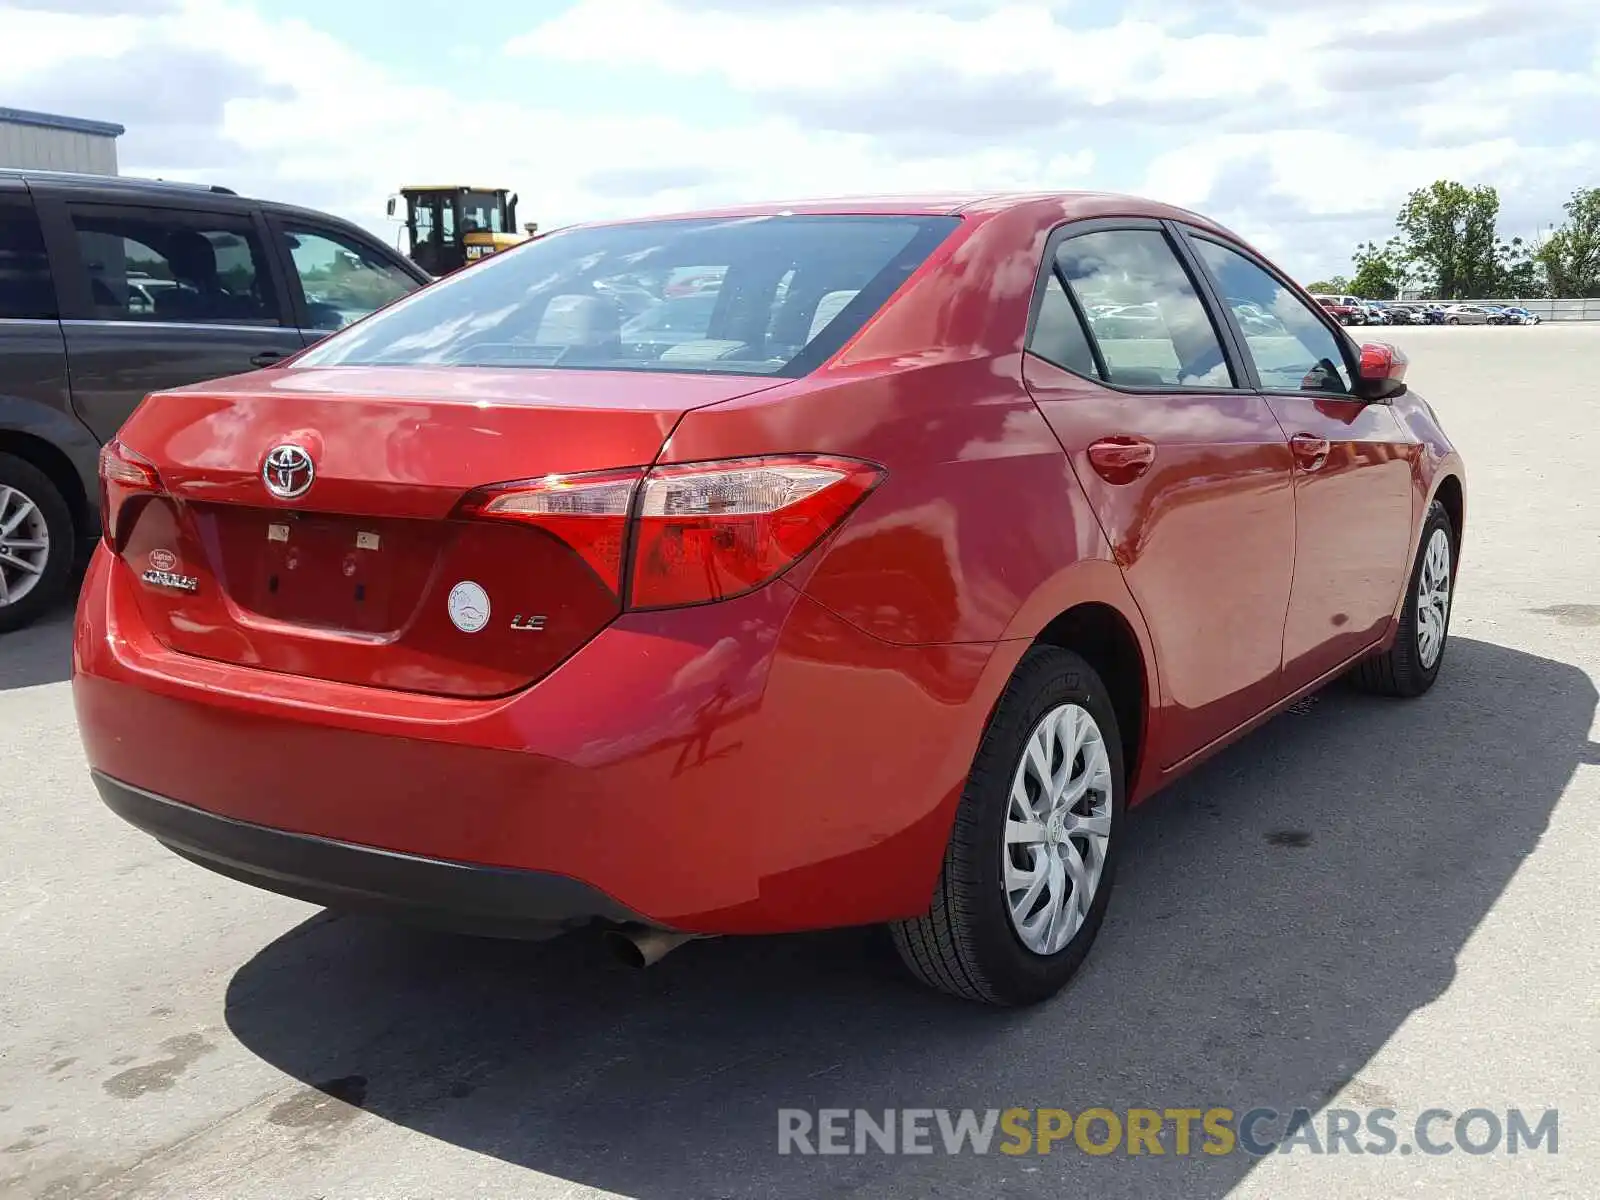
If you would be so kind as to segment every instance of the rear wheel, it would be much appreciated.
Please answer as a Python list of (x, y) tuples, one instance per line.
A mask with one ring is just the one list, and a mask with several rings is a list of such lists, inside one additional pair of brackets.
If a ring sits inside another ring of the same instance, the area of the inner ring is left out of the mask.
[(1442, 666), (1452, 599), (1454, 562), (1454, 531), (1444, 505), (1434, 500), (1425, 521), (1396, 640), (1389, 650), (1360, 661), (1351, 675), (1357, 686), (1378, 694), (1402, 697), (1417, 697), (1431, 688)]
[(56, 602), (64, 592), (71, 570), (74, 542), (71, 512), (51, 479), (31, 463), (12, 455), (0, 453), (0, 632), (18, 629), (32, 622)]
[(963, 998), (998, 1005), (1032, 1004), (1056, 993), (1081, 965), (1101, 926), (1112, 888), (1126, 798), (1121, 745), (1109, 694), (1096, 673), (1080, 656), (1056, 647), (1036, 646), (1026, 653), (1003, 694), (981, 744), (959, 806), (929, 913), (891, 926), (896, 947), (910, 971), (928, 985)]

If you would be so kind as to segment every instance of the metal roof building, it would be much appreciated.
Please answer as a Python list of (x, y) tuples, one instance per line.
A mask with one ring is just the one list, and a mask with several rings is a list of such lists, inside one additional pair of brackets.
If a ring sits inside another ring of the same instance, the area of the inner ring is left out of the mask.
[(125, 132), (124, 125), (4, 107), (0, 107), (0, 166), (109, 175), (118, 175), (116, 139)]

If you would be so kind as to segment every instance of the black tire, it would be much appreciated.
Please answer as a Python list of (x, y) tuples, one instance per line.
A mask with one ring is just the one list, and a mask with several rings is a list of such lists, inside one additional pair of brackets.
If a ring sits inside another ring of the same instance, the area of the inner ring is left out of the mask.
[[(912, 974), (931, 987), (968, 1000), (1006, 1006), (1033, 1004), (1056, 994), (1082, 964), (1102, 924), (1113, 886), (1123, 833), (1126, 785), (1122, 749), (1110, 695), (1095, 671), (1077, 654), (1051, 646), (1035, 646), (1025, 654), (1003, 693), (981, 743), (962, 796), (930, 909), (926, 915), (892, 924), (891, 933), (898, 952)], [(1058, 952), (1046, 956), (1026, 948), (1013, 926), (1005, 893), (1002, 867), (1012, 780), (1031, 735), (1044, 715), (1065, 702), (1080, 705), (1095, 719), (1106, 747), (1111, 775), (1110, 832), (1100, 879), (1081, 927)]]
[[(1423, 525), (1416, 558), (1407, 583), (1407, 597), (1394, 643), (1390, 650), (1364, 658), (1352, 669), (1351, 680), (1362, 690), (1381, 695), (1406, 698), (1420, 696), (1432, 687), (1438, 675), (1448, 648), (1449, 619), (1453, 609), (1454, 569), (1458, 554), (1455, 532), (1444, 506), (1436, 500), (1431, 505)], [(1418, 640), (1418, 584), (1428, 546), (1436, 530), (1441, 528), (1449, 539), (1452, 573), (1450, 602), (1445, 609), (1443, 642), (1432, 664), (1424, 666)]]
[(46, 474), (29, 462), (10, 454), (0, 453), (0, 489), (12, 489), (28, 499), (44, 517), (49, 544), (42, 574), (25, 596), (14, 602), (0, 601), (0, 633), (16, 630), (32, 623), (60, 601), (70, 581), (76, 549), (75, 531), (71, 513), (59, 490)]
[(1451, 316), (1447, 319), (1446, 323), (1452, 326), (1456, 326), (1460, 325), (1459, 318)]

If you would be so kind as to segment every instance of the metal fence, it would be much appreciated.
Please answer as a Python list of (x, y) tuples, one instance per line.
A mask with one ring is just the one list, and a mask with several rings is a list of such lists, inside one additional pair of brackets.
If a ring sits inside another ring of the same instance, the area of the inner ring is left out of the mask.
[(1523, 307), (1544, 321), (1600, 321), (1600, 298), (1576, 299), (1501, 299), (1471, 300), (1472, 304), (1506, 307)]

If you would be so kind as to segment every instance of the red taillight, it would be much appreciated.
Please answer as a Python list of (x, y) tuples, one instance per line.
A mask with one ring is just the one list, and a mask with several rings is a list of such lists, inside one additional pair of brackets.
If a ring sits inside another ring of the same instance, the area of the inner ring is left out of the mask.
[(816, 454), (746, 459), (546, 478), (485, 487), (468, 495), (457, 510), (459, 516), (514, 521), (543, 529), (575, 549), (615, 593), (621, 594), (622, 560), (631, 529), (631, 566), (628, 608), (659, 608), (705, 603), (744, 594), (776, 577), (822, 540), (884, 476), (881, 467), (859, 461)]
[(121, 513), (129, 499), (162, 494), (164, 488), (156, 469), (151, 463), (126, 447), (116, 438), (102, 446), (98, 461), (101, 498), (102, 533), (105, 540), (114, 550), (117, 546), (117, 530)]
[(694, 604), (730, 598), (755, 589), (789, 567), (828, 534), (883, 477), (881, 468), (854, 460), (809, 455), (751, 459), (655, 468), (645, 478), (639, 503), (633, 559), (630, 608), (652, 608)]
[(635, 488), (642, 477), (642, 468), (577, 475), (556, 475), (483, 488), (468, 495), (460, 504), (457, 515), (515, 521), (547, 531), (578, 553), (614, 593), (620, 593), (621, 564), (629, 512)]

